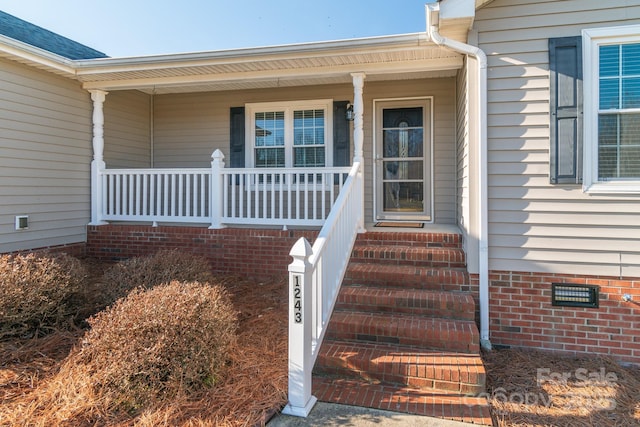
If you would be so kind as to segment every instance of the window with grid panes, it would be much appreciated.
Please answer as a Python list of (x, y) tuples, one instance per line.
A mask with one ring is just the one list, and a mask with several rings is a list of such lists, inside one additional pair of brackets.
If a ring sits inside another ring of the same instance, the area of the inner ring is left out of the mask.
[(584, 112), (585, 118), (585, 189), (590, 192), (607, 192), (640, 193), (640, 25), (583, 30), (584, 48), (585, 104)]
[(303, 167), (307, 168), (331, 166), (330, 161), (331, 138), (328, 129), (332, 128), (330, 110), (332, 100), (322, 100), (285, 103), (248, 104), (250, 122), (249, 127), (253, 147), (251, 163), (256, 167)]

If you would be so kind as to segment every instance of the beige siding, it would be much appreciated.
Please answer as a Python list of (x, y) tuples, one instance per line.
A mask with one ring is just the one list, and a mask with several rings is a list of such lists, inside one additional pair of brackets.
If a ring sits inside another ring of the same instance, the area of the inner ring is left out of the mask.
[(637, 216), (640, 197), (620, 196), (587, 196), (578, 185), (549, 185), (549, 95), (548, 38), (579, 35), (582, 28), (640, 24), (640, 3), (623, 0), (598, 1), (594, 0), (540, 1), (530, 0), (497, 0), (477, 12), (476, 26), (481, 47), (488, 55), (489, 70), (488, 95), (489, 178), (490, 268), (496, 270), (521, 270), (525, 271), (638, 276), (640, 268), (631, 262), (640, 258), (640, 221)]
[[(155, 97), (154, 134), (155, 167), (209, 167), (212, 152), (216, 149), (221, 149), (225, 155), (229, 156), (229, 108), (246, 105), (246, 103), (314, 99), (353, 100), (353, 89), (352, 85), (336, 85), (298, 88), (285, 88), (274, 90), (265, 90), (164, 95)], [(373, 141), (373, 100), (425, 96), (434, 96), (434, 158), (435, 193), (434, 220), (439, 223), (455, 223), (456, 213), (455, 98), (455, 78), (391, 82), (365, 82), (364, 93), (365, 118), (364, 122), (365, 134), (366, 209), (367, 221), (373, 221), (372, 145)]]
[(107, 95), (104, 106), (105, 123), (104, 136), (105, 140), (104, 157), (108, 168), (142, 168), (151, 166), (151, 131), (150, 108), (151, 97), (139, 91), (115, 91)]
[[(91, 156), (91, 104), (88, 92), (81, 89), (78, 83), (5, 60), (0, 59), (0, 252), (5, 252), (81, 242), (86, 240), (86, 225), (89, 221), (90, 197), (89, 175)], [(29, 215), (29, 229), (20, 231), (14, 229), (15, 215)]]

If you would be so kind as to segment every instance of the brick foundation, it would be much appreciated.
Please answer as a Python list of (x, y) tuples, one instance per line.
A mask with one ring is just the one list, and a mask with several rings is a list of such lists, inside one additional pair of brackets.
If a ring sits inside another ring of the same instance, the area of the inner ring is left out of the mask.
[(231, 228), (212, 230), (207, 228), (134, 225), (104, 225), (87, 227), (87, 255), (106, 260), (119, 260), (149, 254), (162, 249), (178, 249), (203, 256), (209, 260), (215, 273), (236, 274), (248, 277), (275, 277), (285, 275), (292, 259), (289, 255), (291, 248), (300, 237), (306, 237), (312, 244), (317, 235), (318, 231), (300, 230), (286, 230)]
[[(492, 344), (519, 347), (525, 347), (561, 351), (571, 353), (583, 353), (609, 355), (620, 361), (640, 364), (640, 278), (632, 278), (620, 279), (612, 277), (566, 275), (501, 271), (492, 271), (490, 275), (490, 339)], [(582, 308), (551, 306), (551, 283), (571, 283), (600, 285), (600, 297), (599, 308)], [(624, 302), (621, 297), (625, 294), (630, 294), (634, 299), (630, 302)], [(477, 274), (472, 281), (477, 282)]]

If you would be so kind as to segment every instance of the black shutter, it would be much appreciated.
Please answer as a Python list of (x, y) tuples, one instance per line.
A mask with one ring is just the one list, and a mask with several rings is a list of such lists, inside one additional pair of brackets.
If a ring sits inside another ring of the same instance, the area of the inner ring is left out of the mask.
[(554, 184), (580, 184), (582, 180), (583, 126), (582, 128), (583, 112), (582, 41), (580, 36), (549, 39), (550, 98), (550, 182)]
[(350, 151), (351, 141), (350, 122), (346, 120), (346, 112), (349, 101), (335, 101), (333, 107), (333, 166), (350, 166), (351, 164)]
[(234, 168), (241, 168), (245, 167), (245, 107), (232, 107), (230, 110), (230, 156), (229, 167)]

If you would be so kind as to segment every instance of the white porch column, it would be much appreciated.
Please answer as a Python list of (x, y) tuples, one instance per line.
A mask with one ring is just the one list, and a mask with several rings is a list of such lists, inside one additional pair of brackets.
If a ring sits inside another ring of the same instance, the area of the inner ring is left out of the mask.
[[(354, 157), (353, 162), (360, 162), (360, 174), (364, 174), (364, 156), (363, 152), (364, 136), (364, 126), (363, 115), (364, 111), (363, 92), (364, 82), (366, 75), (360, 72), (351, 74), (353, 80), (354, 92), (353, 107), (354, 105), (354, 128), (353, 132), (354, 146)], [(357, 190), (361, 192), (363, 202), (361, 207), (362, 211), (358, 225), (358, 233), (365, 233), (364, 212), (365, 212), (364, 199), (364, 179), (360, 179), (361, 187)]]
[(363, 90), (365, 75), (365, 73), (352, 73), (351, 75), (353, 80), (354, 92), (354, 97), (353, 101), (354, 111), (354, 162), (363, 162), (363, 145), (364, 141), (363, 120), (363, 111), (364, 107), (363, 98)]
[(93, 113), (92, 117), (93, 125), (93, 137), (92, 141), (93, 149), (93, 159), (91, 165), (91, 221), (89, 225), (102, 225), (107, 223), (101, 220), (103, 210), (102, 177), (101, 173), (106, 167), (103, 157), (104, 145), (104, 116), (103, 105), (108, 92), (100, 90), (90, 90), (91, 98), (93, 102)]

